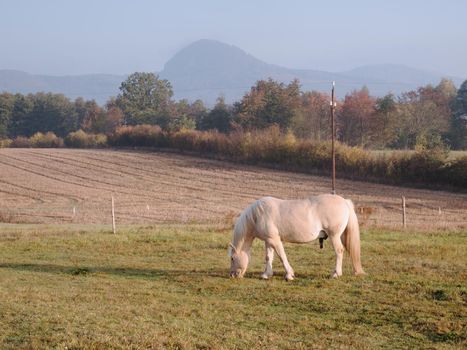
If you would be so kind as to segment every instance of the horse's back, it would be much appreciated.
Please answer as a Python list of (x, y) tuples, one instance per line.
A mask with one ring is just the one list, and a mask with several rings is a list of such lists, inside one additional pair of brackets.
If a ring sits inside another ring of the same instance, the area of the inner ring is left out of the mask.
[(278, 235), (285, 241), (297, 243), (305, 243), (316, 239), (321, 229), (320, 223), (313, 219), (312, 204), (308, 199), (296, 200), (284, 200), (272, 197), (263, 197), (257, 201), (256, 208), (256, 230), (259, 238), (264, 239), (273, 238)]
[(348, 210), (349, 206), (347, 202), (350, 201), (338, 195), (328, 194), (322, 194), (315, 196), (309, 197), (308, 199), (317, 210), (321, 211), (332, 212), (342, 210)]

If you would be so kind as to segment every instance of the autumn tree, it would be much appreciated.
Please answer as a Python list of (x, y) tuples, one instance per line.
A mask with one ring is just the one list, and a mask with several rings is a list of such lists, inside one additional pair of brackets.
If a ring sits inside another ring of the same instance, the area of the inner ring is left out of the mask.
[(367, 146), (371, 143), (375, 110), (376, 99), (369, 95), (369, 91), (365, 86), (360, 90), (355, 90), (345, 96), (343, 103), (338, 114), (338, 128), (340, 137), (342, 141), (350, 145), (359, 145), (363, 147)]
[(119, 107), (112, 105), (111, 106), (107, 106), (107, 110), (106, 110), (104, 122), (101, 127), (101, 132), (106, 134), (114, 132), (118, 127), (122, 125), (124, 120), (124, 116), (123, 112)]
[(95, 134), (100, 133), (109, 134), (116, 130), (117, 127), (122, 125), (124, 117), (123, 113), (116, 103), (116, 99), (110, 99), (104, 108), (100, 107), (95, 101), (87, 101), (85, 106), (86, 114), (82, 124), (81, 129), (89, 133)]
[(73, 128), (72, 128), (74, 131), (80, 129), (82, 126), (86, 117), (88, 110), (90, 106), (90, 101), (86, 101), (81, 97), (77, 97), (79, 98), (76, 98), (73, 104), (74, 105), (75, 119), (73, 122)]
[(103, 112), (102, 108), (94, 101), (91, 101), (87, 102), (85, 107), (86, 109), (85, 116), (81, 126), (82, 129), (87, 132), (94, 132), (94, 129), (98, 120)]
[(454, 84), (451, 80), (442, 78), (438, 85), (434, 87), (430, 85), (425, 86), (418, 89), (419, 96), (421, 101), (426, 101), (433, 102), (436, 106), (438, 113), (438, 118), (442, 119), (448, 124), (451, 116), (453, 104), (457, 94), (457, 90)]
[(293, 122), (293, 130), (295, 135), (302, 138), (311, 138), (315, 140), (325, 140), (331, 138), (330, 111), (330, 104), (329, 106), (330, 97), (326, 94), (315, 91), (305, 92), (301, 94), (301, 105), (294, 117)]
[(399, 98), (397, 138), (395, 146), (401, 148), (412, 148), (416, 146), (423, 148), (431, 148), (443, 145), (442, 137), (446, 135), (449, 129), (451, 114), (451, 108), (455, 95), (446, 80), (442, 80), (439, 85), (435, 87), (428, 85), (420, 88), (415, 91), (411, 91), (402, 94)]

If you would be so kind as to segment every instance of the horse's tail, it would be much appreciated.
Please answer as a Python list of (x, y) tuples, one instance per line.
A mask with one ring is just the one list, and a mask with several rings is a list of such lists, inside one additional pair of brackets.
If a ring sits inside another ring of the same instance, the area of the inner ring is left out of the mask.
[(350, 211), (349, 219), (343, 237), (343, 243), (347, 250), (349, 251), (353, 266), (355, 274), (357, 275), (366, 273), (362, 269), (360, 254), (360, 233), (358, 221), (355, 211), (354, 206), (351, 200), (346, 200), (349, 207)]

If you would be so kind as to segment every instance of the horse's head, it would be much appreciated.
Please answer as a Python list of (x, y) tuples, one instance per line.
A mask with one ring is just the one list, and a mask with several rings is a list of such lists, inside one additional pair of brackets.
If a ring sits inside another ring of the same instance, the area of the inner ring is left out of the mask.
[(229, 255), (231, 260), (230, 277), (237, 278), (242, 278), (244, 275), (248, 266), (250, 255), (246, 252), (241, 250), (237, 250), (231, 243), (229, 249)]

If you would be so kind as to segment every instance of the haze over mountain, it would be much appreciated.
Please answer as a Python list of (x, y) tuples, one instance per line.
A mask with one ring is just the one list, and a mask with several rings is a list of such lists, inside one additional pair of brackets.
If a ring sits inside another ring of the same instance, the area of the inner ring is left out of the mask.
[[(204, 39), (195, 42), (182, 49), (169, 60), (159, 74), (161, 78), (167, 79), (172, 83), (176, 99), (186, 98), (190, 100), (202, 99), (207, 105), (213, 105), (217, 97), (222, 94), (228, 102), (239, 100), (257, 80), (270, 78), (287, 83), (294, 79), (299, 79), (303, 90), (329, 91), (332, 80), (336, 82), (337, 96), (342, 97), (352, 90), (367, 86), (372, 95), (381, 96), (389, 92), (397, 94), (428, 84), (436, 84), (446, 75), (393, 64), (381, 64), (369, 65), (342, 72), (330, 72), (314, 70), (292, 69), (266, 63), (250, 55), (237, 47), (217, 41)], [(112, 96), (116, 96), (121, 82), (125, 79), (125, 75), (96, 74), (69, 76), (58, 76), (36, 75), (14, 70), (0, 70), (0, 91), (27, 93), (34, 93), (40, 91), (62, 93), (73, 99), (79, 97), (94, 99), (102, 105)], [(449, 77), (457, 86), (464, 80), (459, 77)]]
[(4, 91), (14, 93), (21, 93), (25, 94), (29, 93), (44, 92), (62, 93), (72, 99), (82, 97), (85, 99), (93, 99), (103, 105), (110, 97), (118, 95), (120, 83), (127, 77), (123, 75), (95, 74), (68, 76), (59, 76), (37, 75), (15, 70), (0, 70), (0, 91)]

